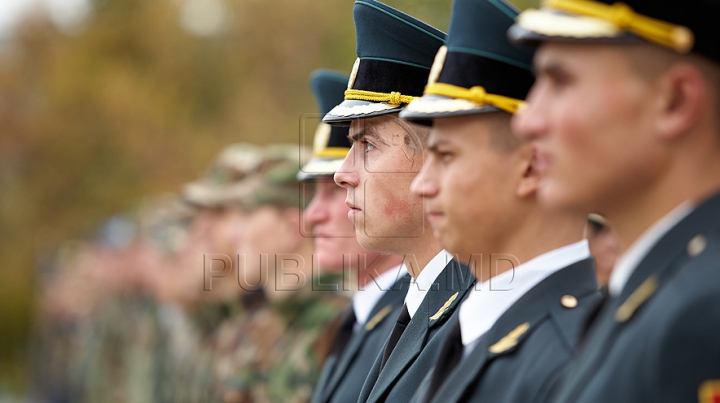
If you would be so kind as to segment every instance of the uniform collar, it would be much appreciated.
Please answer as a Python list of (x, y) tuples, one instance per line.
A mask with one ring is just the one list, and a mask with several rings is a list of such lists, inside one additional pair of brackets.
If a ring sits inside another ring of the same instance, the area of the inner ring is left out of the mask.
[(363, 288), (358, 290), (352, 298), (352, 303), (353, 309), (356, 319), (356, 324), (361, 327), (366, 323), (374, 307), (386, 292), (391, 289), (400, 278), (407, 274), (405, 266), (401, 264), (392, 268), (376, 277)]
[[(443, 249), (426, 265), (416, 279), (412, 280), (407, 293), (405, 300), (411, 319), (417, 311), (425, 297), (428, 291), (447, 265), (454, 257)], [(405, 267), (404, 262), (402, 267)]]
[(626, 284), (638, 265), (644, 258), (658, 241), (683, 219), (691, 213), (695, 207), (689, 200), (682, 203), (655, 223), (638, 238), (618, 259), (610, 277), (608, 285), (608, 289), (611, 296), (617, 296), (621, 294)]
[(537, 284), (556, 272), (572, 264), (590, 257), (590, 253), (587, 240), (582, 241), (556, 249), (536, 257), (512, 270), (500, 274), (474, 287), (460, 307), (459, 316), (462, 340), (466, 350), (470, 350), (467, 346), (473, 344), (494, 325), (497, 320), (517, 301)]

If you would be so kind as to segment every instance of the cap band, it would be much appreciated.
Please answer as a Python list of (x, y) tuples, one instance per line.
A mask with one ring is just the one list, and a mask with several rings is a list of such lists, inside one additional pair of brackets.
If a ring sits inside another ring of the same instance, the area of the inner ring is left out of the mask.
[(694, 45), (694, 33), (687, 27), (673, 24), (639, 14), (626, 4), (620, 2), (609, 5), (590, 0), (544, 0), (543, 5), (550, 8), (579, 15), (601, 19), (612, 23), (620, 29), (629, 31), (647, 40), (672, 49), (680, 53), (688, 53)]
[(417, 97), (407, 95), (403, 95), (399, 92), (384, 93), (360, 90), (347, 90), (345, 93), (345, 100), (355, 100), (375, 102), (383, 102), (395, 106), (409, 103)]
[(320, 158), (331, 158), (342, 159), (346, 157), (349, 151), (349, 148), (339, 147), (328, 147), (318, 152), (313, 156)]
[(492, 106), (512, 114), (516, 113), (524, 101), (495, 94), (488, 94), (483, 86), (475, 86), (469, 89), (445, 83), (435, 83), (428, 86), (425, 91), (425, 95), (438, 95), (458, 99), (468, 100), (482, 106)]

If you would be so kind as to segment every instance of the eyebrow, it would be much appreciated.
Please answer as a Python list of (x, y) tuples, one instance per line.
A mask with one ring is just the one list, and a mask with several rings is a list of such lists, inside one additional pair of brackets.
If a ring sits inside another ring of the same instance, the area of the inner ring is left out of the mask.
[(430, 152), (434, 153), (438, 152), (441, 146), (450, 144), (450, 142), (446, 139), (436, 139), (428, 142), (427, 150)]
[(360, 141), (361, 139), (365, 137), (366, 133), (366, 131), (364, 130), (360, 130), (360, 131), (353, 133), (348, 133), (347, 137), (350, 142), (353, 143)]
[(354, 133), (349, 133), (347, 137), (352, 144), (359, 141), (366, 137), (370, 137), (385, 144), (375, 130), (371, 127), (366, 127)]
[(542, 76), (563, 74), (565, 73), (565, 69), (560, 62), (556, 61), (552, 61), (538, 66), (535, 66), (534, 70), (535, 76)]

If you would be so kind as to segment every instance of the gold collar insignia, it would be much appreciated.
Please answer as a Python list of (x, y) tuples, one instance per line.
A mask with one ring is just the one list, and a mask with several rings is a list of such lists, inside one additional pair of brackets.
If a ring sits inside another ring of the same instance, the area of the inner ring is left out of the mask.
[(449, 307), (452, 303), (457, 297), (459, 293), (460, 292), (456, 292), (456, 293), (452, 295), (436, 313), (430, 317), (430, 320), (435, 320), (439, 319), (442, 315)]
[(489, 347), (488, 351), (491, 353), (498, 354), (502, 353), (517, 345), (519, 337), (525, 333), (530, 327), (530, 322), (525, 322), (517, 327), (496, 343)]
[(375, 315), (366, 323), (365, 328), (367, 331), (371, 330), (383, 319), (392, 311), (392, 307), (391, 305), (387, 305)]
[(615, 317), (618, 322), (622, 323), (628, 321), (633, 316), (635, 312), (653, 293), (657, 288), (659, 284), (657, 278), (653, 275), (645, 280), (625, 301), (617, 310)]

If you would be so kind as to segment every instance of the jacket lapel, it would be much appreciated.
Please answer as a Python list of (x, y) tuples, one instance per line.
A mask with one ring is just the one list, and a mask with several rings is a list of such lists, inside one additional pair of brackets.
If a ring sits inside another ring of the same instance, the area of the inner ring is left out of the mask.
[(527, 321), (519, 323), (515, 328), (508, 330), (503, 327), (493, 328), (488, 333), (481, 337), (478, 343), (469, 355), (461, 361), (435, 395), (435, 400), (440, 398), (445, 402), (453, 402), (460, 401), (467, 389), (475, 384), (484, 370), (494, 358), (512, 352), (518, 348), (531, 332), (534, 327), (541, 318), (535, 316), (533, 324)]
[[(412, 363), (422, 350), (428, 333), (428, 325), (427, 316), (428, 308), (427, 304), (423, 301), (402, 335), (381, 372), (377, 381), (373, 388), (368, 400), (370, 402), (378, 400), (395, 381), (408, 366)], [(425, 319), (421, 319), (421, 314)]]
[(388, 290), (378, 302), (373, 309), (366, 324), (359, 329), (352, 339), (346, 350), (342, 355), (329, 376), (330, 380), (323, 394), (323, 401), (329, 401), (329, 400), (350, 366), (355, 360), (361, 348), (369, 336), (383, 321), (395, 319), (399, 311), (398, 307), (402, 307), (411, 277), (407, 274), (395, 283), (392, 289)]
[(615, 332), (626, 322), (630, 321), (646, 302), (651, 299), (657, 289), (680, 267), (698, 252), (698, 241), (702, 242), (704, 236), (715, 227), (720, 220), (720, 194), (716, 194), (698, 207), (681, 221), (657, 242), (633, 272), (620, 295), (616, 297), (611, 297), (609, 302), (600, 313), (594, 326), (598, 330), (591, 336), (591, 341), (605, 339)]
[(598, 364), (608, 353), (614, 340), (620, 333), (626, 323), (632, 320), (647, 302), (656, 294), (656, 290), (662, 287), (663, 283), (690, 259), (700, 252), (697, 248), (696, 241), (716, 229), (720, 220), (720, 194), (716, 194), (700, 205), (666, 234), (655, 244), (633, 272), (619, 296), (610, 298), (607, 304), (601, 310), (596, 321), (590, 327), (580, 359), (576, 360), (576, 367), (566, 383), (573, 386), (563, 390), (562, 396), (572, 395), (585, 386), (589, 378), (597, 371)]
[(311, 398), (311, 402), (315, 403), (319, 403), (325, 394), (325, 393), (329, 379), (333, 374), (334, 368), (337, 362), (337, 357), (333, 355), (328, 356), (320, 374), (319, 379), (316, 385)]
[(634, 314), (654, 293), (655, 289), (659, 288), (662, 282), (672, 276), (676, 269), (701, 252), (705, 245), (704, 243), (709, 232), (716, 228), (720, 219), (720, 193), (705, 201), (666, 234), (650, 251), (647, 256), (643, 259), (630, 277), (622, 292), (617, 299), (616, 308), (612, 313), (618, 323), (627, 322)]
[(445, 324), (465, 297), (476, 281), (471, 272), (467, 266), (461, 265), (455, 261), (451, 261), (441, 274), (437, 281), (439, 288), (435, 293), (428, 293), (425, 300), (428, 300), (428, 326), (431, 330)]
[(446, 322), (474, 281), (469, 269), (459, 264), (453, 260), (449, 262), (435, 281), (412, 319), (403, 333), (380, 375), (369, 397), (368, 402), (373, 402), (379, 400), (421, 353), (426, 343), (430, 330)]
[(566, 294), (581, 297), (597, 291), (597, 283), (595, 275), (593, 260), (589, 258), (573, 264), (557, 272), (541, 282), (524, 295), (509, 309), (504, 313), (487, 333), (482, 336), (472, 351), (455, 369), (437, 392), (433, 401), (440, 399), (444, 402), (458, 402), (469, 388), (476, 385), (483, 372), (495, 358), (514, 352), (530, 337), (536, 326), (549, 317), (553, 308), (560, 304), (561, 297)]

